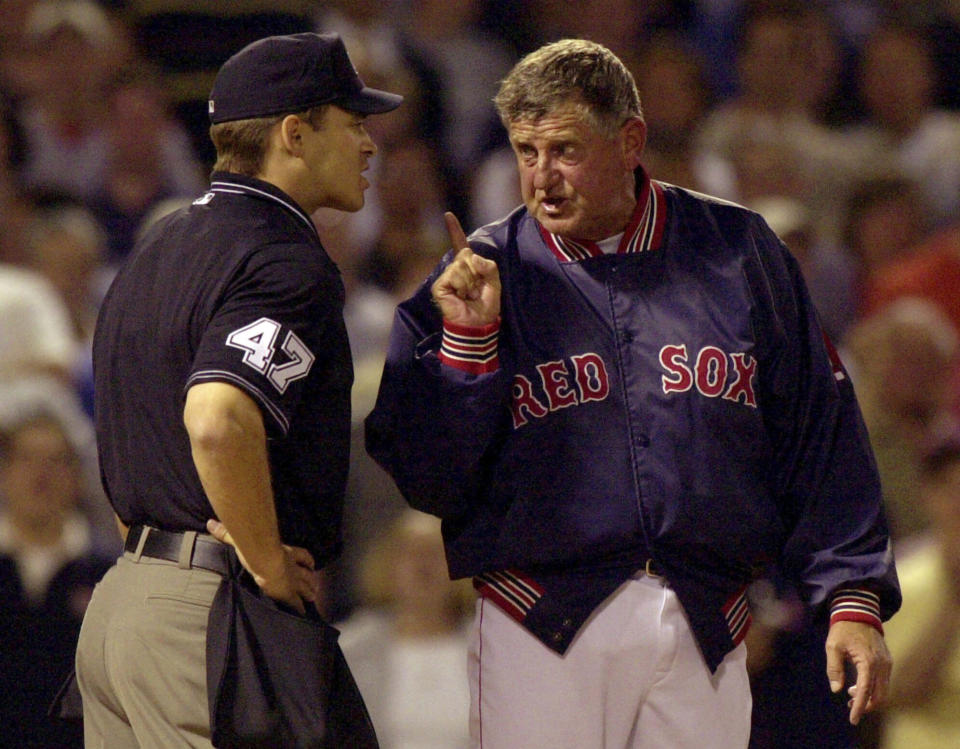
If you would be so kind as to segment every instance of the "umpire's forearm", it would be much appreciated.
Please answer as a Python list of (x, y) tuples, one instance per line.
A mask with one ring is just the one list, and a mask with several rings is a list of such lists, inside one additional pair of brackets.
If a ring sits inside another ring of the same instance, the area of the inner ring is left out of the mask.
[(217, 517), (229, 532), (248, 569), (255, 575), (268, 579), (284, 574), (285, 564), (271, 484), (265, 430), (261, 413), (255, 402), (240, 389), (225, 383), (209, 382), (192, 386), (187, 394), (184, 412), (184, 422), (189, 435), (194, 462), (204, 489)]

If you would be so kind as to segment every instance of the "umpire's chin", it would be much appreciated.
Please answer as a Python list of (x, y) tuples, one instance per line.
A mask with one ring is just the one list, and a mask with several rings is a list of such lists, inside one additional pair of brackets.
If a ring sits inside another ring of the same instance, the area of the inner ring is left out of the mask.
[(328, 195), (326, 206), (345, 212), (356, 212), (363, 208), (365, 204), (365, 191), (370, 187), (370, 183), (363, 175), (358, 175), (356, 182), (356, 189), (350, 189), (349, 185), (345, 185)]

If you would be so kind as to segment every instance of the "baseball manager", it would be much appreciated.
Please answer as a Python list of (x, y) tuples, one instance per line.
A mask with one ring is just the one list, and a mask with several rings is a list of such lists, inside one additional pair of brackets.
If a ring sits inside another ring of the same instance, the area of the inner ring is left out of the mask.
[(583, 40), (563, 40), (543, 47), (522, 59), (504, 81), (495, 100), (518, 163), (523, 206), (465, 239), (455, 218), (448, 216), (453, 248), (425, 285), (398, 308), (377, 404), (366, 423), (368, 451), (390, 471), (412, 506), (441, 516), (450, 570), (455, 577), (473, 576), (480, 594), (470, 656), (473, 746), (488, 749), (662, 749), (747, 747), (751, 705), (743, 639), (751, 620), (744, 589), (769, 561), (778, 561), (830, 624), (825, 688), (842, 689), (845, 659), (855, 665), (850, 720), (882, 704), (891, 668), (881, 626), (901, 602), (872, 455), (850, 380), (823, 334), (796, 262), (758, 214), (651, 179), (641, 166), (646, 130), (633, 77), (607, 48)]

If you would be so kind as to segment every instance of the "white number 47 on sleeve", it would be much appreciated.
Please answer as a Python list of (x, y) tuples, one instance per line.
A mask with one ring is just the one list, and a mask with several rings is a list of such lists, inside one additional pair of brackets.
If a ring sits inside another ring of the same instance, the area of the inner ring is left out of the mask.
[(243, 362), (265, 376), (270, 381), (280, 394), (284, 393), (290, 383), (307, 375), (315, 359), (314, 355), (293, 331), (289, 331), (280, 347), (290, 360), (281, 364), (272, 363), (276, 350), (275, 344), (281, 330), (280, 324), (268, 318), (264, 317), (230, 333), (227, 337), (226, 344), (244, 351)]

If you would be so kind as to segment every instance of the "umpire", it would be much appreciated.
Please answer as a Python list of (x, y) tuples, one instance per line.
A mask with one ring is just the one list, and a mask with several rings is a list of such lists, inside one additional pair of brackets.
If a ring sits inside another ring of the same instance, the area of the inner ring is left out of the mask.
[(339, 553), (341, 512), (348, 464), (352, 365), (342, 314), (344, 288), (338, 269), (322, 247), (310, 215), (322, 206), (354, 212), (364, 205), (365, 171), (377, 149), (363, 126), (366, 116), (396, 109), (402, 97), (363, 86), (338, 35), (308, 33), (264, 38), (239, 51), (218, 71), (208, 105), (217, 157), (208, 191), (187, 207), (160, 220), (144, 236), (115, 279), (102, 305), (94, 340), (96, 425), (103, 483), (125, 538), (125, 551), (98, 586), (85, 616), (77, 652), (77, 677), (83, 701), (87, 747), (211, 747), (205, 647), (210, 608), (233, 550), (265, 594), (301, 612), (320, 595), (317, 571)]

